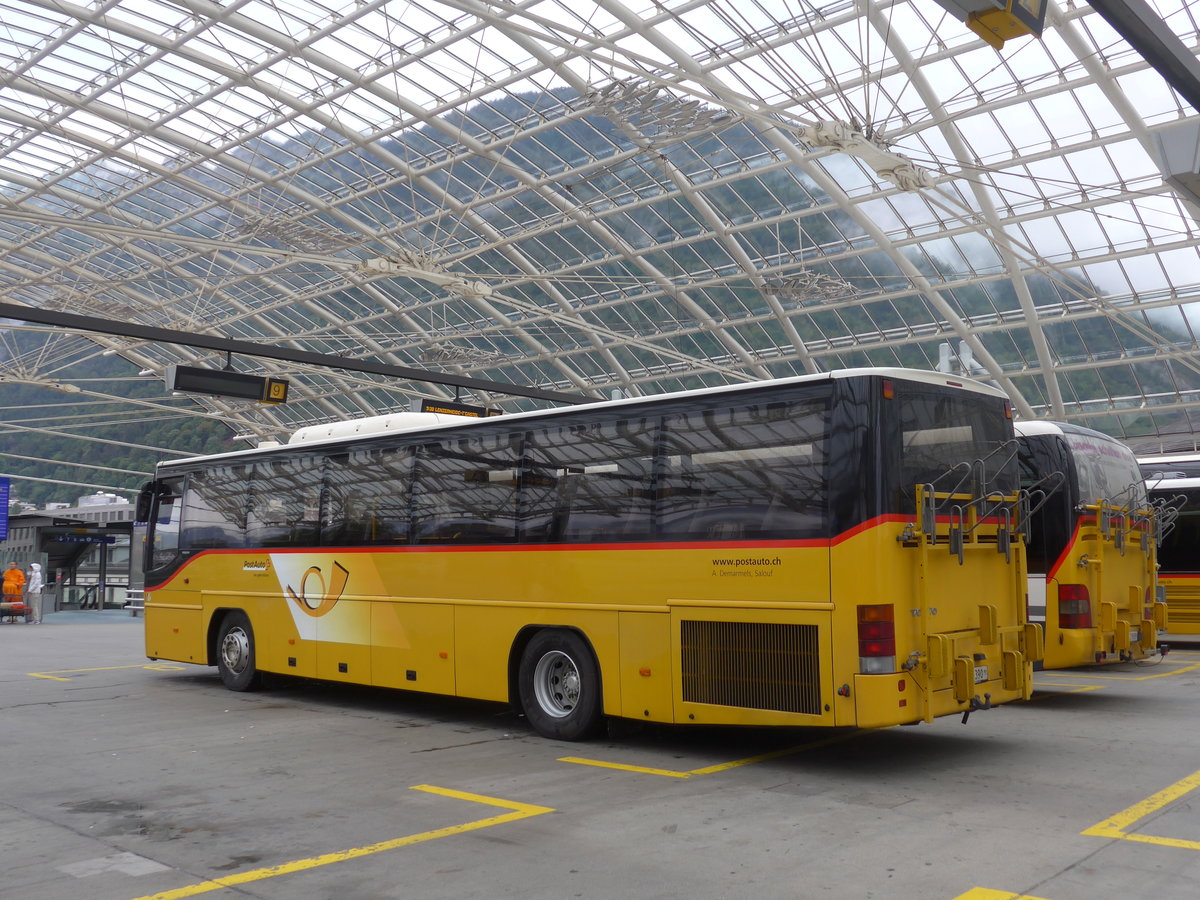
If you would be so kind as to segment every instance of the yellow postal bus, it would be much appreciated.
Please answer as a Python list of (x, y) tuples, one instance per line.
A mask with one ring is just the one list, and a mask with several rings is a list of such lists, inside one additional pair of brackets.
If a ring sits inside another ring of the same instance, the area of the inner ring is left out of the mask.
[(1168, 610), (1168, 629), (1171, 634), (1186, 635), (1200, 634), (1200, 454), (1176, 454), (1168, 456), (1144, 457), (1139, 461), (1151, 499), (1164, 518), (1158, 549), (1158, 584)]
[(594, 735), (609, 716), (664, 723), (818, 726), (879, 726), (920, 721), (1028, 697), (1041, 631), (1026, 623), (1024, 562), (1010, 406), (1000, 392), (980, 384), (917, 371), (867, 369), (480, 419), (411, 413), (302, 429), (287, 445), (163, 463), (140, 498), (150, 524), (145, 619), (147, 656), (216, 666), (229, 689), (250, 690), (268, 672), (515, 703), (540, 735), (571, 740)]
[(1069, 424), (1037, 420), (1017, 423), (1022, 484), (1030, 500), (1028, 556), (1030, 620), (1044, 625), (1046, 669), (1146, 659), (1163, 655), (1157, 637), (1166, 627), (1167, 608), (1155, 596), (1157, 519), (1150, 504), (1135, 455), (1126, 445), (1103, 433)]

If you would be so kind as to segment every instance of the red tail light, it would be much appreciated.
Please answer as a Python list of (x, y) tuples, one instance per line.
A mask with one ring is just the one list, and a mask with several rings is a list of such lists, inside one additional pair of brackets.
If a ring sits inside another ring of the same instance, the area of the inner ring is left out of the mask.
[(895, 637), (894, 608), (892, 604), (858, 605), (858, 638), (860, 662), (860, 671), (866, 674), (880, 674), (894, 672), (896, 650)]
[(1059, 585), (1059, 628), (1092, 628), (1092, 615), (1089, 590), (1085, 585)]

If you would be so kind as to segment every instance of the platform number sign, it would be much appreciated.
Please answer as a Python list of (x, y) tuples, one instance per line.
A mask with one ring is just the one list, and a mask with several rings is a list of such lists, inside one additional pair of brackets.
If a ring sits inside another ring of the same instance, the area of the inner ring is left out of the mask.
[(6, 477), (0, 477), (0, 540), (6, 540), (8, 532), (8, 511), (10, 499), (10, 479)]

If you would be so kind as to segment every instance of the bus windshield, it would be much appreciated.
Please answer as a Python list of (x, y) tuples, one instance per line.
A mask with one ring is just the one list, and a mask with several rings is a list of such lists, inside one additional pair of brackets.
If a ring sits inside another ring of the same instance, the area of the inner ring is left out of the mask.
[(183, 477), (166, 478), (157, 483), (157, 493), (154, 519), (148, 523), (148, 550), (145, 560), (145, 566), (147, 571), (173, 565), (178, 559), (180, 528), (182, 513)]

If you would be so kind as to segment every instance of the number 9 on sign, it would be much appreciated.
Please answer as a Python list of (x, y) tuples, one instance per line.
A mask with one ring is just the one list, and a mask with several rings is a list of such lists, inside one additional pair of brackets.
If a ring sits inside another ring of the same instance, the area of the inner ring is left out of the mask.
[(263, 397), (262, 402), (267, 403), (285, 403), (287, 399), (289, 385), (288, 381), (283, 379), (267, 378), (265, 380)]

